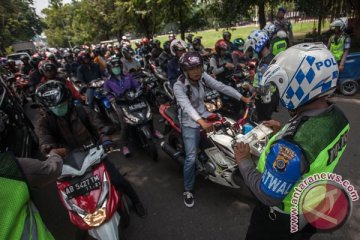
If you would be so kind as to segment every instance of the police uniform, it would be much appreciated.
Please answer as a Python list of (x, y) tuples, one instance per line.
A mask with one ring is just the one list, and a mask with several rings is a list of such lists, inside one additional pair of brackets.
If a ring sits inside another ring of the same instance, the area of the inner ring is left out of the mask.
[(329, 40), (330, 49), (329, 49), (332, 54), (334, 55), (335, 59), (339, 64), (341, 60), (343, 55), (346, 50), (350, 49), (351, 41), (350, 37), (349, 37), (345, 34), (341, 34), (340, 36), (336, 36), (335, 34), (331, 36)]
[[(275, 135), (270, 139), (264, 151), (261, 155), (256, 168), (251, 159), (240, 161), (239, 168), (246, 184), (251, 190), (259, 201), (253, 212), (247, 234), (246, 239), (268, 239), (280, 240), (297, 239), (309, 239), (317, 230), (310, 225), (300, 226), (300, 231), (296, 233), (290, 233), (290, 220), (291, 198), (295, 188), (299, 185), (300, 180), (317, 173), (328, 172), (333, 172), (338, 162), (346, 147), (349, 128), (349, 122), (343, 113), (335, 105), (330, 105), (325, 109), (320, 109), (307, 111), (292, 119)], [(279, 182), (274, 188), (274, 181)]]

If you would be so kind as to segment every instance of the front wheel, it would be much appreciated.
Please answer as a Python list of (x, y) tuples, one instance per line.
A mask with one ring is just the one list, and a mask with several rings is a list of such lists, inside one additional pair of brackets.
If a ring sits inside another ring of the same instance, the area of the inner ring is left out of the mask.
[(151, 136), (151, 132), (149, 128), (148, 127), (144, 128), (145, 127), (144, 125), (142, 129), (138, 129), (140, 130), (140, 137), (143, 147), (147, 154), (149, 154), (152, 160), (154, 161), (158, 161), (158, 155), (156, 146)]

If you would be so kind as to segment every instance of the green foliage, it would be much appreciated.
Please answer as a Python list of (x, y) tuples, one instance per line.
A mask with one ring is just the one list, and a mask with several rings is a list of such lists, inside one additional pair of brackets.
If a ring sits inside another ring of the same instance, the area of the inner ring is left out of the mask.
[(37, 34), (40, 34), (42, 30), (41, 22), (39, 18), (36, 14), (34, 8), (30, 6), (33, 3), (32, 0), (1, 0), (0, 9), (0, 52), (4, 52), (6, 47), (10, 46), (13, 42), (18, 41), (28, 41)]

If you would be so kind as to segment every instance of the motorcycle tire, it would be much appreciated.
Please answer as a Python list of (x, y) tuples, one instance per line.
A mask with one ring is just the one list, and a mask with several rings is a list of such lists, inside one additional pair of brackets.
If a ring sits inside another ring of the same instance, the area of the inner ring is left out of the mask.
[(147, 154), (149, 154), (152, 160), (156, 162), (157, 160), (158, 162), (158, 154), (157, 150), (156, 145), (152, 139), (153, 138), (149, 138), (142, 133), (139, 133), (140, 137), (143, 147)]
[(128, 197), (124, 194), (122, 196), (122, 201), (121, 201), (117, 211), (119, 211), (118, 212), (120, 216), (120, 227), (124, 229), (128, 227), (130, 223), (130, 210)]
[(358, 90), (359, 89), (359, 85), (357, 81), (353, 80), (346, 80), (342, 82), (341, 83), (339, 89), (342, 94), (346, 96), (351, 96), (355, 94)]

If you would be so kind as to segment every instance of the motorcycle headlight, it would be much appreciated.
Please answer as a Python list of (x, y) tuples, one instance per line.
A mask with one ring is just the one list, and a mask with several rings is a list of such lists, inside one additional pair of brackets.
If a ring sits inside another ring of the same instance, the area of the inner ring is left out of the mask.
[(86, 215), (83, 219), (86, 224), (91, 227), (95, 227), (99, 226), (105, 221), (106, 217), (106, 208), (101, 208), (97, 210), (93, 213), (90, 213)]
[(205, 103), (206, 108), (209, 112), (213, 112), (217, 109), (216, 108), (215, 104), (208, 102)]

